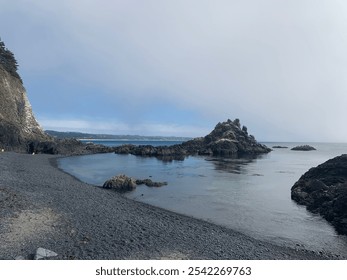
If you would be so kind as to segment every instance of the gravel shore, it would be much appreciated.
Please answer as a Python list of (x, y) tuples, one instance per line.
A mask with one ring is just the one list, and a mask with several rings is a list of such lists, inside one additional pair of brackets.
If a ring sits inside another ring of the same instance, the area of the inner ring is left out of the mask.
[(18, 255), (31, 260), (38, 246), (57, 252), (57, 259), (199, 259), (331, 259), (335, 257), (303, 250), (296, 250), (257, 240), (232, 230), (203, 221), (130, 200), (115, 192), (84, 183), (58, 169), (55, 164), (57, 156), (47, 155), (34, 155), (5, 152), (0, 154), (0, 259), (15, 259)]

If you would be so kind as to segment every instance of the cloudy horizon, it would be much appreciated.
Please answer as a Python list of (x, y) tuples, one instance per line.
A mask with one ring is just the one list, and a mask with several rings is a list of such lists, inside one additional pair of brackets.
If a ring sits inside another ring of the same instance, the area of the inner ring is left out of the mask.
[(306, 141), (347, 142), (347, 131), (344, 127), (344, 122), (347, 118), (347, 32), (347, 3), (336, 0), (297, 0), (291, 1), (279, 0), (213, 1), (201, 0), (181, 1), (138, 0), (96, 1), (68, 0), (52, 1), (0, 0), (0, 36), (8, 48), (13, 51), (19, 64), (19, 70), (36, 118), (44, 129), (98, 133), (201, 137), (210, 132), (218, 122), (238, 118), (259, 141)]

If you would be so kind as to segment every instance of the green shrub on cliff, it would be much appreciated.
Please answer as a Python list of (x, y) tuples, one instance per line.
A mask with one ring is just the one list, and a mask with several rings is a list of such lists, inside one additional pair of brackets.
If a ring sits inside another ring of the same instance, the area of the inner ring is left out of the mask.
[(13, 53), (9, 50), (6, 47), (4, 43), (0, 37), (0, 65), (13, 76), (20, 79), (20, 77), (17, 72), (18, 66), (18, 64), (15, 58)]

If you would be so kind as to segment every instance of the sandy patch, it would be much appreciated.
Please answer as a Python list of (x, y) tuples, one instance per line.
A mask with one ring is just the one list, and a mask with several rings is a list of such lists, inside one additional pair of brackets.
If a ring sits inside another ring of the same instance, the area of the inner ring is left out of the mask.
[(54, 226), (58, 220), (59, 216), (55, 214), (52, 210), (48, 208), (33, 210), (24, 210), (15, 215), (15, 216), (3, 221), (4, 227), (4, 231), (0, 234), (1, 238), (4, 242), (0, 242), (6, 247), (21, 246), (23, 243), (34, 240), (39, 237), (50, 233), (54, 231)]

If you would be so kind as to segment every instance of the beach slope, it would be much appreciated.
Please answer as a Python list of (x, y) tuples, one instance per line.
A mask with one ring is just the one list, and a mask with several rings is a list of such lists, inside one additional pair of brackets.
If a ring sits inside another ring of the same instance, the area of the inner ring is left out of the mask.
[(57, 253), (56, 259), (244, 259), (319, 259), (332, 257), (303, 250), (297, 250), (278, 246), (251, 238), (235, 231), (203, 221), (130, 200), (115, 192), (84, 183), (58, 169), (54, 164), (58, 156), (50, 155), (34, 155), (6, 152), (0, 154), (0, 259), (15, 259), (18, 255), (30, 260), (38, 247), (46, 248)]

